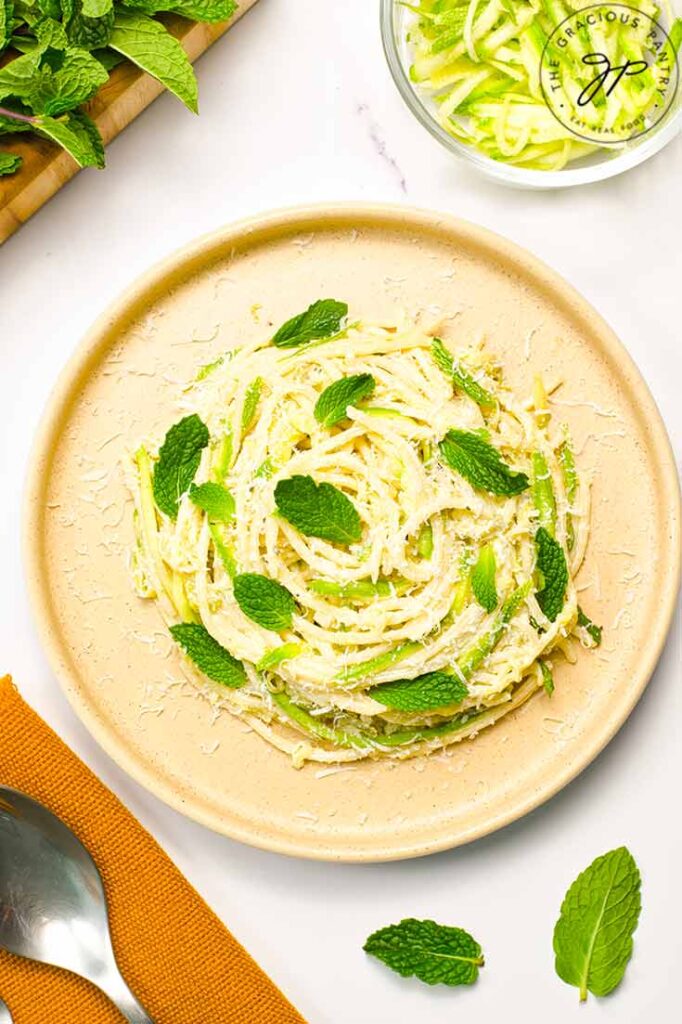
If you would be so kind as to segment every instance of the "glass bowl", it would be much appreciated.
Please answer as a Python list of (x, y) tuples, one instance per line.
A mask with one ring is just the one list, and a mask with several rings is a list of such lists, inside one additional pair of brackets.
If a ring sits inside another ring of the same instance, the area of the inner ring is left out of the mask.
[(487, 176), (512, 187), (539, 189), (561, 188), (599, 181), (619, 174), (641, 163), (659, 151), (679, 133), (682, 126), (682, 84), (677, 88), (673, 100), (664, 117), (648, 132), (631, 141), (605, 147), (558, 170), (528, 169), (493, 159), (449, 134), (436, 117), (436, 107), (427, 94), (412, 82), (409, 71), (412, 57), (407, 35), (408, 21), (415, 16), (400, 0), (381, 0), (381, 28), (384, 51), (394, 81), (403, 99), (414, 116), (448, 151), (473, 166)]

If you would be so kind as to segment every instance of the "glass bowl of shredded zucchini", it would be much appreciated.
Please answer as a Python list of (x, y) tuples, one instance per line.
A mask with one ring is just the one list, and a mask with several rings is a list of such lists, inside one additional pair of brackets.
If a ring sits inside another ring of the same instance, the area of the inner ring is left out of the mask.
[(238, 717), (300, 766), (306, 761), (337, 763), (372, 758), (406, 758), (473, 737), (539, 692), (552, 696), (554, 667), (575, 658), (576, 643), (593, 648), (602, 634), (579, 605), (574, 580), (584, 556), (589, 533), (589, 480), (579, 473), (567, 429), (552, 422), (547, 394), (539, 377), (530, 396), (518, 397), (506, 386), (499, 366), (480, 341), (455, 346), (440, 339), (438, 326), (409, 320), (349, 321), (346, 303), (323, 298), (253, 343), (238, 345), (202, 368), (179, 396), (179, 411), (165, 434), (145, 440), (130, 457), (127, 473), (135, 505), (136, 542), (132, 551), (132, 572), (138, 595), (157, 604), (187, 677), (211, 700)]
[(646, 160), (674, 138), (682, 126), (682, 88), (678, 87), (682, 21), (667, 0), (660, 6), (647, 0), (599, 4), (587, 0), (382, 0), (382, 37), (390, 70), (404, 101), (423, 126), (449, 150), (497, 180), (521, 187), (556, 188), (592, 182), (618, 174)]

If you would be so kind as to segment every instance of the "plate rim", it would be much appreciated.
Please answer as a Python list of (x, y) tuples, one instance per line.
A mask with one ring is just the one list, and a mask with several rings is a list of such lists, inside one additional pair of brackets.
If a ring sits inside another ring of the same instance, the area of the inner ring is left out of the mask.
[[(682, 572), (682, 549), (680, 485), (672, 446), (660, 411), (642, 373), (616, 333), (585, 297), (559, 273), (519, 244), (489, 229), (442, 211), (405, 204), (348, 201), (280, 207), (236, 220), (195, 238), (152, 265), (121, 291), (90, 326), (59, 372), (42, 412), (29, 454), (22, 506), (22, 559), (29, 602), (43, 652), (72, 709), (105, 753), (129, 776), (172, 809), (222, 835), (270, 852), (320, 861), (378, 863), (424, 856), (465, 845), (505, 827), (547, 802), (582, 773), (608, 745), (634, 710), (651, 678), (665, 646), (675, 610)], [(91, 364), (97, 363), (101, 348), (110, 346), (110, 329), (160, 281), (180, 272), (215, 248), (281, 229), (324, 227), (350, 223), (351, 219), (388, 228), (450, 233), (522, 265), (525, 271), (589, 322), (610, 355), (615, 356), (637, 395), (638, 412), (645, 414), (652, 448), (660, 460), (670, 534), (665, 539), (673, 564), (668, 566), (661, 610), (638, 669), (636, 683), (616, 715), (610, 716), (586, 749), (540, 789), (533, 789), (497, 813), (455, 835), (413, 839), (392, 844), (384, 839), (371, 850), (350, 845), (342, 851), (326, 849), (323, 839), (313, 836), (283, 838), (281, 834), (245, 827), (236, 819), (219, 818), (202, 806), (188, 804), (172, 783), (156, 774), (148, 763), (134, 757), (115, 731), (108, 727), (82, 695), (61, 655), (60, 642), (52, 631), (53, 613), (41, 570), (42, 543), (34, 543), (41, 530), (44, 511), (41, 500), (59, 434), (58, 425), (71, 406)]]

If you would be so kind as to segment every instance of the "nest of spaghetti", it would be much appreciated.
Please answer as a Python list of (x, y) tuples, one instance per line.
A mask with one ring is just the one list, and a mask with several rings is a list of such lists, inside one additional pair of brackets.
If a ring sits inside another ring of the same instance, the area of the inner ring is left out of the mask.
[(187, 674), (216, 704), (239, 716), (274, 746), (290, 754), (294, 764), (410, 757), (472, 737), (516, 708), (538, 690), (554, 691), (553, 666), (559, 656), (574, 660), (573, 641), (594, 647), (601, 633), (578, 605), (574, 579), (583, 558), (589, 531), (589, 485), (578, 472), (568, 432), (552, 426), (549, 400), (539, 377), (525, 401), (514, 396), (482, 343), (457, 348), (417, 322), (347, 323), (346, 305), (321, 299), (268, 337), (236, 347), (200, 371), (180, 396), (179, 417), (164, 436), (143, 444), (130, 458), (130, 484), (135, 503), (136, 541), (131, 560), (138, 594), (159, 606)]

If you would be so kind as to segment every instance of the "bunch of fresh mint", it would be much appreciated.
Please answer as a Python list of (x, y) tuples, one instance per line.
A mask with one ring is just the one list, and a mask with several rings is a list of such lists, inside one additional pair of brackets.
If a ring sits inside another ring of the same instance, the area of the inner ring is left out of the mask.
[[(191, 65), (181, 45), (154, 16), (169, 11), (196, 21), (212, 23), (229, 19), (238, 7), (236, 0), (0, 0), (0, 136), (29, 131), (50, 139), (66, 149), (80, 166), (104, 167), (104, 148), (98, 129), (81, 107), (107, 82), (112, 69), (126, 58), (157, 79), (193, 111), (197, 112), (197, 82)], [(0, 176), (14, 173), (21, 167), (21, 158), (4, 148), (0, 152)]]

